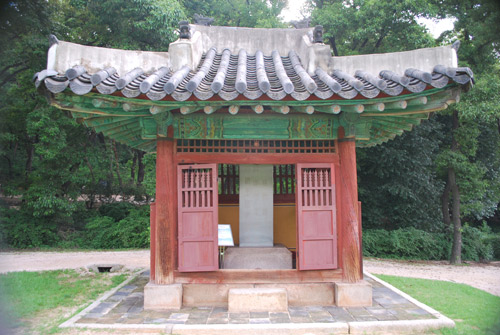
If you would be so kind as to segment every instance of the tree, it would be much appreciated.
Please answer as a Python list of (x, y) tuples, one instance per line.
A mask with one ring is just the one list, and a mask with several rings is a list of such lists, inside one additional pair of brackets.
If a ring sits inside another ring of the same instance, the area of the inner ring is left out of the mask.
[(416, 20), (416, 16), (429, 16), (435, 9), (424, 0), (412, 1), (407, 0), (403, 1), (353, 0), (348, 1), (338, 0), (312, 0), (311, 5), (313, 6), (312, 17), (314, 23), (322, 25), (325, 30), (324, 37), (331, 46), (335, 56), (401, 51), (423, 47), (434, 46), (434, 39), (429, 35), (424, 27), (418, 24)]
[(194, 18), (194, 14), (198, 14), (214, 18), (214, 25), (226, 26), (247, 27), (272, 28), (282, 28), (286, 25), (280, 20), (279, 16), (287, 4), (288, 0), (217, 0), (195, 1), (183, 0), (182, 2), (190, 17)]
[[(364, 203), (364, 223), (370, 226), (392, 228), (396, 225), (412, 225), (432, 230), (442, 229), (443, 225), (437, 226), (437, 209), (441, 209), (445, 229), (453, 233), (452, 263), (460, 262), (462, 221), (470, 223), (479, 222), (493, 215), (500, 199), (498, 194), (499, 176), (498, 132), (500, 123), (498, 115), (499, 90), (497, 86), (500, 81), (498, 59), (500, 9), (498, 3), (492, 0), (471, 1), (467, 0), (378, 1), (366, 0), (311, 0), (313, 23), (324, 25), (326, 41), (331, 45), (336, 56), (343, 55), (397, 51), (451, 43), (458, 39), (462, 42), (459, 52), (460, 65), (472, 67), (478, 79), (472, 91), (462, 95), (462, 103), (451, 106), (442, 116), (433, 118), (421, 129), (378, 147), (359, 151), (360, 181), (360, 198)], [(419, 17), (456, 18), (454, 29), (444, 33), (436, 42), (415, 20)], [(442, 129), (443, 134), (425, 135), (425, 127)], [(421, 143), (424, 147), (414, 147), (415, 143)], [(409, 215), (400, 215), (402, 210)]]
[(412, 227), (423, 230), (432, 231), (440, 231), (441, 214), (438, 206), (439, 198), (443, 185), (436, 172), (435, 160), (440, 151), (440, 147), (444, 138), (443, 131), (446, 127), (436, 120), (438, 115), (434, 115), (427, 121), (389, 142), (372, 148), (358, 149), (358, 167), (359, 193), (363, 206), (363, 227), (370, 228), (392, 230), (404, 227)]
[[(499, 150), (490, 151), (491, 157), (481, 156), (481, 141), (485, 141), (485, 135), (489, 133), (488, 140), (499, 144), (498, 136), (500, 132), (500, 109), (498, 105), (500, 94), (500, 70), (499, 54), (500, 38), (497, 32), (500, 28), (500, 5), (495, 1), (490, 0), (470, 1), (455, 0), (448, 2), (437, 2), (441, 7), (441, 15), (456, 17), (454, 29), (443, 33), (439, 40), (448, 41), (456, 37), (462, 42), (459, 54), (460, 65), (471, 67), (479, 78), (476, 87), (463, 97), (462, 103), (452, 107), (448, 110), (451, 120), (449, 147), (439, 156), (439, 166), (446, 171), (446, 184), (442, 197), (442, 209), (445, 226), (452, 225), (453, 241), (450, 263), (461, 263), (462, 235), (462, 220), (468, 216), (492, 216), (500, 200), (499, 192), (490, 191), (499, 185)], [(496, 128), (499, 132), (495, 135), (486, 130)]]
[[(108, 196), (119, 193), (123, 195), (141, 195), (145, 192), (141, 185), (144, 171), (143, 153), (134, 151), (122, 145), (113, 142), (75, 122), (69, 114), (48, 106), (43, 96), (38, 93), (32, 81), (33, 74), (45, 68), (49, 34), (53, 33), (65, 41), (129, 49), (166, 50), (170, 42), (176, 39), (175, 31), (179, 21), (185, 18), (182, 7), (176, 0), (133, 0), (124, 6), (122, 1), (69, 0), (10, 1), (2, 4), (0, 12), (0, 44), (8, 47), (0, 49), (0, 119), (0, 156), (0, 182), (2, 194), (21, 196), (21, 213), (23, 218), (32, 218), (20, 220), (19, 231), (30, 229), (40, 229), (51, 232), (45, 238), (23, 244), (35, 246), (51, 243), (74, 225), (73, 217), (78, 207), (77, 199), (82, 195), (87, 201), (87, 206), (92, 207), (96, 196)], [(128, 170), (135, 170), (136, 177), (130, 179), (126, 178)], [(13, 223), (17, 214), (12, 211)]]

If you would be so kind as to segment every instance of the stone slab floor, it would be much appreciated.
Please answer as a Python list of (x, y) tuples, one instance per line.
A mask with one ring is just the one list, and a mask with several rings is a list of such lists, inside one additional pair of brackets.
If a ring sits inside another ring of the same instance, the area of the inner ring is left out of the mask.
[(223, 324), (282, 324), (305, 323), (326, 323), (360, 321), (379, 321), (402, 320), (434, 319), (434, 316), (410, 302), (396, 293), (369, 278), (364, 278), (373, 285), (373, 307), (344, 308), (332, 306), (325, 306), (289, 307), (288, 312), (276, 313), (269, 312), (247, 313), (229, 313), (226, 307), (190, 307), (175, 311), (144, 311), (143, 306), (143, 290), (149, 279), (149, 271), (146, 271), (99, 304), (75, 323), (80, 325), (89, 324)]

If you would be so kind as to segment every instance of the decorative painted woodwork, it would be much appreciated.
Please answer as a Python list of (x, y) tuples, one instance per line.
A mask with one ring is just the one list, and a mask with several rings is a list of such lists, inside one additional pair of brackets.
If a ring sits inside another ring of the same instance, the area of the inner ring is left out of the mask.
[(218, 269), (218, 201), (217, 164), (205, 164), (203, 165), (178, 165), (178, 239), (179, 247), (178, 251), (179, 261), (179, 271), (183, 272), (206, 271), (214, 271)]
[(315, 154), (336, 153), (336, 147), (334, 140), (244, 140), (195, 140), (179, 139), (177, 142), (177, 153), (221, 153), (230, 154), (247, 153), (270, 154)]
[(304, 270), (337, 269), (337, 227), (336, 208), (335, 173), (333, 164), (297, 164), (297, 190), (296, 194), (297, 198), (297, 231), (298, 241), (297, 245), (298, 261), (298, 270)]
[[(71, 111), (72, 116), (80, 122), (101, 132), (112, 139), (144, 151), (154, 151), (156, 146), (155, 140), (158, 136), (163, 137), (168, 126), (173, 123), (176, 138), (195, 139), (241, 139), (245, 138), (266, 139), (337, 139), (337, 127), (344, 126), (346, 137), (356, 138), (358, 147), (372, 146), (388, 141), (428, 117), (429, 113), (446, 107), (449, 102), (455, 101), (460, 88), (448, 85), (442, 88), (429, 89), (419, 93), (405, 94), (394, 97), (326, 101), (322, 100), (290, 101), (239, 100), (225, 101), (154, 101), (91, 93), (81, 96), (65, 92), (53, 96), (52, 104), (57, 107)], [(278, 107), (284, 105), (291, 107), (291, 112), (283, 116), (273, 112), (273, 107)], [(364, 106), (364, 111), (360, 114), (343, 111), (355, 108), (358, 104)], [(239, 106), (239, 111), (237, 115), (228, 114), (229, 106)], [(196, 112), (184, 116), (179, 112), (182, 107)], [(129, 104), (129, 112), (122, 109), (123, 104)], [(122, 123), (126, 120), (130, 121), (126, 127)], [(307, 111), (311, 112), (314, 108), (314, 115), (308, 115)], [(111, 126), (97, 128), (107, 123)]]
[(175, 117), (174, 126), (174, 133), (176, 138), (185, 139), (245, 139), (249, 138), (262, 139), (336, 139), (336, 128), (338, 124), (337, 118), (320, 115), (314, 116), (298, 115), (294, 115), (287, 117), (275, 115), (248, 115), (240, 117), (235, 117), (231, 115), (221, 114), (208, 115), (196, 114), (187, 116), (179, 115)]

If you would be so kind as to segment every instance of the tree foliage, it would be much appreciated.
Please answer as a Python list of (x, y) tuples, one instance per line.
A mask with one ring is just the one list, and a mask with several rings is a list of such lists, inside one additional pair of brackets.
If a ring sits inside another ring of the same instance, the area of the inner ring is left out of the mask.
[(182, 0), (182, 3), (190, 17), (194, 19), (194, 14), (197, 14), (214, 18), (214, 25), (244, 27), (273, 28), (281, 28), (286, 26), (278, 17), (287, 4), (289, 0), (214, 0), (198, 1)]
[(417, 16), (428, 16), (433, 13), (434, 7), (424, 0), (387, 1), (367, 0), (353, 0), (349, 1), (337, 0), (312, 0), (313, 9), (312, 16), (314, 22), (323, 26), (325, 30), (324, 36), (331, 46), (336, 56), (401, 51), (409, 50), (417, 48), (434, 46), (434, 39), (427, 33), (426, 28), (418, 24), (416, 20)]
[[(432, 118), (412, 132), (378, 147), (358, 151), (360, 197), (363, 202), (363, 217), (365, 226), (391, 228), (411, 226), (434, 231), (441, 229), (454, 232), (452, 262), (460, 262), (462, 220), (476, 225), (498, 213), (499, 193), (500, 156), (499, 82), (500, 5), (494, 0), (471, 1), (467, 0), (378, 1), (366, 0), (311, 0), (313, 22), (323, 25), (326, 31), (325, 36), (335, 55), (340, 55), (390, 52), (449, 43), (459, 40), (461, 44), (459, 54), (460, 66), (470, 66), (476, 74), (476, 85), (470, 92), (462, 95), (462, 103), (452, 106), (442, 116)], [(445, 32), (435, 41), (417, 21), (416, 17), (437, 18), (451, 17), (455, 20), (453, 29)]]
[[(113, 201), (115, 194), (125, 198), (132, 196), (139, 200), (149, 197), (142, 185), (145, 170), (144, 153), (118, 144), (78, 124), (63, 112), (48, 105), (44, 98), (36, 90), (32, 82), (33, 74), (45, 68), (49, 34), (53, 33), (63, 40), (93, 45), (128, 49), (165, 50), (170, 42), (176, 39), (175, 31), (179, 21), (185, 18), (182, 6), (176, 0), (134, 0), (124, 6), (122, 1), (35, 0), (31, 1), (12, 1), (2, 4), (0, 23), (0, 44), (9, 47), (0, 49), (0, 115), (1, 119), (0, 126), (0, 178), (1, 192), (6, 195), (21, 197), (20, 208), (22, 215), (9, 212), (8, 217), (20, 217), (20, 231), (47, 231), (38, 240), (26, 241), (20, 244), (36, 246), (52, 244), (83, 224), (84, 218), (77, 222), (74, 215), (78, 209), (77, 200), (85, 200), (88, 208), (92, 208), (99, 197), (101, 201)], [(27, 217), (32, 217), (33, 223), (22, 224)]]
[[(176, 36), (178, 22), (186, 18), (193, 22), (194, 14), (214, 17), (214, 25), (249, 27), (285, 27), (279, 16), (287, 0), (132, 0), (125, 3), (118, 0), (33, 0), (3, 2), (0, 12), (0, 44), (4, 47), (0, 49), (0, 183), (2, 194), (19, 197), (19, 210), (2, 210), (0, 234), (12, 246), (39, 246), (57, 243), (69, 236), (100, 240), (101, 245), (115, 246), (99, 233), (99, 227), (107, 227), (109, 233), (127, 245), (146, 245), (147, 219), (143, 210), (134, 210), (119, 219), (114, 214), (89, 211), (98, 202), (115, 202), (115, 196), (147, 200), (154, 196), (155, 176), (155, 156), (127, 148), (78, 124), (59, 110), (50, 107), (31, 82), (33, 74), (45, 67), (48, 34), (52, 33), (63, 40), (89, 45), (115, 48), (165, 51)], [(499, 49), (500, 9), (496, 0), (405, 0), (401, 1), (351, 0), (310, 0), (313, 24), (323, 24), (326, 42), (331, 45), (335, 56), (400, 51), (461, 41), (459, 53), (460, 66), (470, 66), (475, 73), (475, 86), (446, 112), (432, 117), (410, 132), (378, 147), (358, 150), (359, 192), (363, 205), (363, 221), (366, 227), (393, 230), (404, 227), (404, 237), (417, 229), (460, 237), (462, 231), (473, 231), (485, 221), (495, 229), (500, 228), (498, 204), (500, 200), (500, 81)], [(418, 17), (455, 19), (454, 28), (435, 39), (417, 21)], [(471, 238), (466, 234), (466, 250), (471, 250)], [(88, 224), (88, 235), (77, 234)], [(127, 233), (116, 232), (120, 226)]]

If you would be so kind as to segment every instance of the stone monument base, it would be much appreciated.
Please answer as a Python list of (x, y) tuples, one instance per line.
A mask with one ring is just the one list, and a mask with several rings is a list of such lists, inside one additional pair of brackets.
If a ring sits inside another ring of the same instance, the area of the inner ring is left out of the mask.
[(279, 245), (272, 247), (230, 247), (226, 249), (224, 256), (223, 268), (226, 269), (293, 269), (292, 260), (292, 253), (284, 246)]

